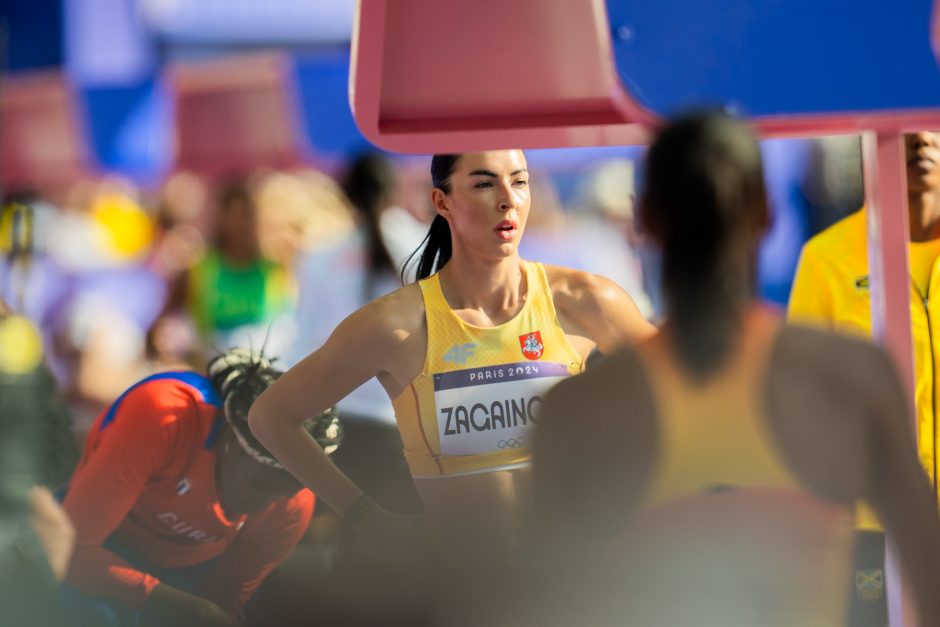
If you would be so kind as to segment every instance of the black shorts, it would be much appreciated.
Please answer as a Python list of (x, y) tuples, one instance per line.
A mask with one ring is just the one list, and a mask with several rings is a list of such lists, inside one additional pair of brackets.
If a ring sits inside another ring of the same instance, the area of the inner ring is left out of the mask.
[(854, 567), (852, 573), (848, 627), (886, 627), (888, 624), (885, 577), (885, 533), (872, 531), (856, 531), (855, 539)]

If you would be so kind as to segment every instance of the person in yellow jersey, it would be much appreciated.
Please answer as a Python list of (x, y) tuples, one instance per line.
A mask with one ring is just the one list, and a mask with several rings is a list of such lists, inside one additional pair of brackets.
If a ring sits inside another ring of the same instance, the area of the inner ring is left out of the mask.
[(759, 147), (745, 125), (721, 113), (699, 113), (678, 119), (663, 129), (649, 151), (641, 216), (646, 231), (663, 252), (662, 278), (667, 314), (659, 335), (609, 356), (582, 375), (560, 383), (546, 396), (533, 448), (534, 499), (532, 515), (538, 598), (535, 624), (618, 624), (679, 627), (694, 626), (829, 627), (846, 624), (852, 547), (853, 503), (867, 497), (893, 534), (923, 625), (940, 624), (940, 524), (907, 427), (908, 410), (900, 383), (885, 352), (870, 343), (806, 327), (787, 327), (779, 314), (757, 301), (757, 248), (769, 221)]
[[(940, 354), (940, 329), (937, 318), (940, 312), (930, 298), (940, 290), (940, 274), (934, 271), (940, 250), (940, 133), (919, 132), (905, 136), (910, 243), (908, 249), (911, 278), (911, 310), (913, 350), (915, 362), (915, 395), (919, 458), (934, 488), (938, 493), (937, 430), (938, 358)], [(866, 212), (863, 208), (810, 239), (803, 248), (788, 306), (790, 320), (818, 325), (829, 329), (869, 337), (871, 325), (867, 246)], [(853, 609), (855, 625), (881, 626), (887, 622), (884, 589), (884, 537), (878, 521), (869, 508), (859, 508), (856, 568), (856, 597)]]
[(436, 537), (445, 549), (473, 551), (482, 544), (495, 551), (511, 551), (520, 533), (519, 513), (528, 488), (531, 429), (548, 387), (583, 370), (588, 355), (595, 349), (607, 354), (619, 345), (647, 337), (656, 330), (642, 317), (630, 296), (607, 279), (576, 270), (543, 265), (520, 258), (518, 249), (530, 210), (529, 174), (522, 150), (500, 151), (433, 156), (431, 167), (433, 189), (430, 197), (437, 212), (416, 268), (418, 281), (371, 302), (342, 321), (324, 345), (282, 376), (252, 407), (249, 422), (258, 439), (303, 482), (312, 487), (351, 526), (360, 522), (364, 537), (384, 526), (399, 524), (334, 467), (297, 426), (320, 406), (331, 406), (371, 377), (377, 377), (392, 400), (406, 458)]

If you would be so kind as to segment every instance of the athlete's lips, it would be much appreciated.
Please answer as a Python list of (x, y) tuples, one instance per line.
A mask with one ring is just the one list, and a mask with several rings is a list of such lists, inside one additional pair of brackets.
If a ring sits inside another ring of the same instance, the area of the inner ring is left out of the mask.
[(518, 226), (516, 222), (511, 220), (504, 220), (498, 224), (494, 230), (499, 237), (504, 240), (507, 241), (511, 240), (518, 229)]
[(918, 166), (927, 169), (934, 168), (937, 164), (937, 159), (932, 155), (925, 154), (918, 152), (907, 161), (908, 166)]

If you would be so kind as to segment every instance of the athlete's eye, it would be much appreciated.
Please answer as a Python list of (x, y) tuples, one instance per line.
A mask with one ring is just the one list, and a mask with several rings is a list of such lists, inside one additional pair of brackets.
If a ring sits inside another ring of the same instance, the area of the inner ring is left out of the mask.
[(513, 182), (514, 185), (518, 187), (526, 187), (528, 184), (528, 180), (522, 179)]
[(474, 185), (475, 188), (480, 189), (487, 189), (492, 187), (493, 186), (492, 182), (488, 181), (482, 181)]

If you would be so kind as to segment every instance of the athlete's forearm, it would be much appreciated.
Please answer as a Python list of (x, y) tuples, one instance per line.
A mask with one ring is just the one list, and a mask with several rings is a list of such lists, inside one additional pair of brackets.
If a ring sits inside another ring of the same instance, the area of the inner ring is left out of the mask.
[(363, 493), (352, 481), (335, 466), (324, 451), (300, 424), (278, 413), (272, 395), (266, 393), (257, 399), (251, 408), (248, 419), (251, 430), (265, 448), (269, 451), (296, 477), (314, 492), (317, 496), (340, 515), (345, 514)]

